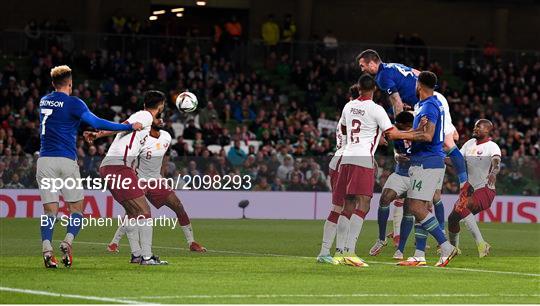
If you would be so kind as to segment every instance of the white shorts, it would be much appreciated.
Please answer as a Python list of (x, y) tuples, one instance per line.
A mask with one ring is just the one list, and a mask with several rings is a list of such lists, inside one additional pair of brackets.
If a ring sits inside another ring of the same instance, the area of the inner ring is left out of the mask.
[(392, 173), (388, 178), (383, 188), (383, 190), (388, 188), (389, 189), (393, 190), (397, 194), (398, 198), (402, 198), (400, 197), (405, 194), (410, 188), (410, 181), (409, 177), (400, 175), (396, 173)]
[[(446, 98), (441, 94), (440, 93), (435, 91), (434, 94), (442, 104), (444, 112), (444, 130), (445, 138), (449, 136), (447, 135), (452, 135), (452, 138), (454, 133), (456, 129), (452, 122), (452, 120), (450, 112), (449, 105)], [(418, 103), (416, 103), (414, 108), (415, 112), (415, 116), (418, 108)]]
[(445, 168), (425, 169), (421, 166), (410, 166), (409, 171), (409, 175), (410, 187), (407, 192), (407, 198), (415, 199), (425, 201), (432, 201), (435, 191), (440, 188), (444, 177)]
[(76, 188), (63, 188), (59, 191), (53, 192), (49, 189), (45, 189), (43, 185), (43, 179), (49, 179), (49, 185), (52, 185), (51, 179), (60, 179), (65, 180), (68, 178), (72, 178), (76, 180), (80, 177), (79, 167), (77, 161), (62, 157), (41, 157), (37, 159), (36, 179), (39, 187), (41, 198), (43, 204), (55, 202), (59, 202), (59, 198), (60, 192), (65, 202), (76, 202), (82, 200), (84, 197), (82, 189)]

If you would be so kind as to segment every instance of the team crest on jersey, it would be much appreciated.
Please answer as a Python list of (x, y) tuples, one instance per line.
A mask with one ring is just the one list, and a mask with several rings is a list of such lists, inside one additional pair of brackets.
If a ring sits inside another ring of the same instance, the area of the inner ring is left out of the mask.
[(167, 142), (165, 145), (164, 143), (164, 148), (167, 149), (169, 145)]
[(161, 144), (160, 143), (156, 143), (156, 149), (159, 150), (161, 149)]
[(477, 150), (477, 155), (482, 155), (483, 151), (481, 150)]

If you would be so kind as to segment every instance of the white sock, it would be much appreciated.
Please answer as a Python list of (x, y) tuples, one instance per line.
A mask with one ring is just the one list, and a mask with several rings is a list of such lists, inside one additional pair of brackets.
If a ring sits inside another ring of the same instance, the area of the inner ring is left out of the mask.
[(74, 239), (74, 238), (73, 234), (69, 233), (67, 233), (64, 239), (64, 241), (71, 245)]
[(455, 248), (450, 243), (449, 241), (446, 241), (440, 245), (441, 251), (441, 256), (442, 256), (446, 257), (450, 255), (451, 251)]
[(132, 226), (130, 225), (126, 225), (125, 228), (131, 251), (131, 253), (135, 256), (141, 256), (142, 250), (141, 251), (140, 241), (139, 230), (137, 225)]
[(349, 231), (350, 220), (341, 214), (338, 219), (336, 234), (336, 249), (343, 251), (345, 247), (347, 242), (347, 238)]
[(184, 233), (184, 235), (187, 241), (188, 245), (195, 241), (194, 238), (193, 232), (192, 228), (191, 223), (189, 224), (181, 227)]
[(459, 247), (459, 233), (455, 233), (449, 232), (449, 239), (450, 243), (456, 247)]
[(50, 252), (54, 251), (53, 250), (51, 243), (49, 240), (43, 240), (42, 243), (42, 249), (43, 253)]
[(153, 255), (152, 250), (152, 244), (153, 228), (151, 225), (147, 225), (144, 221), (145, 225), (139, 225), (138, 227), (140, 239), (141, 252), (144, 259), (148, 259), (149, 258)]
[(471, 233), (477, 244), (484, 242), (484, 240), (478, 226), (476, 222), (476, 220), (473, 214), (469, 214), (464, 218), (463, 219), (466, 226)]
[(118, 245), (121, 239), (126, 233), (127, 229), (126, 226), (122, 225), (123, 226), (119, 226), (116, 231), (112, 240), (111, 239), (111, 244), (113, 243)]
[(425, 257), (425, 251), (423, 251), (416, 249), (414, 255), (414, 257)]
[(402, 222), (403, 214), (403, 206), (397, 207), (399, 206), (394, 206), (393, 216), (393, 220), (394, 236), (396, 236), (400, 234), (401, 222)]
[(350, 227), (346, 247), (350, 253), (355, 254), (355, 249), (358, 238), (361, 231), (364, 219), (355, 213), (351, 216), (350, 221)]
[(326, 220), (324, 224), (323, 231), (323, 236), (322, 241), (321, 250), (319, 255), (322, 256), (330, 255), (330, 250), (334, 242), (336, 235), (337, 228), (337, 224), (328, 220)]

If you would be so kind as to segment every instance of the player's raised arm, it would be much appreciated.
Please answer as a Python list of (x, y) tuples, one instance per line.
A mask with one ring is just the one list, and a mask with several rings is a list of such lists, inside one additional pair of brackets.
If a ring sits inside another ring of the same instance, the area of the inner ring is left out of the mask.
[(138, 122), (132, 124), (128, 123), (117, 123), (102, 119), (98, 117), (88, 110), (83, 112), (81, 116), (81, 120), (92, 127), (100, 130), (115, 131), (127, 131), (138, 130), (142, 129), (142, 125)]
[(389, 96), (389, 98), (393, 108), (394, 116), (395, 116), (403, 111), (404, 108), (403, 103), (400, 96), (398, 92), (395, 92)]

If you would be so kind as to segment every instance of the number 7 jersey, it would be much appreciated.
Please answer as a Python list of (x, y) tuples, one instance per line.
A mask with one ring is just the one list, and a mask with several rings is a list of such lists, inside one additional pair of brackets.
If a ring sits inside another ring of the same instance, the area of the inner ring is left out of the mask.
[(351, 164), (361, 166), (367, 168), (373, 168), (373, 157), (382, 134), (388, 130), (392, 129), (393, 126), (384, 108), (371, 100), (362, 100), (362, 98), (348, 102), (345, 106), (342, 113), (340, 124), (346, 127), (347, 133), (345, 137), (347, 137), (347, 143), (344, 150), (341, 164)]

